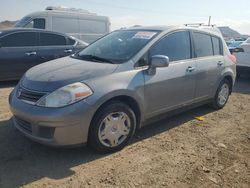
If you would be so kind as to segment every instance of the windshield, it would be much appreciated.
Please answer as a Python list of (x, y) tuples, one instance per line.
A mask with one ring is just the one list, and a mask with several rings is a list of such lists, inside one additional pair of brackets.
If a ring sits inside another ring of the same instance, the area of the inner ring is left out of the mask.
[(28, 21), (31, 17), (24, 17), (16, 23), (14, 27), (24, 27), (27, 23)]
[(136, 54), (151, 40), (159, 33), (159, 31), (143, 30), (120, 30), (113, 32), (104, 37), (87, 47), (78, 54), (77, 55), (78, 58), (89, 60), (97, 60), (105, 62), (119, 64), (129, 60), (130, 59)]

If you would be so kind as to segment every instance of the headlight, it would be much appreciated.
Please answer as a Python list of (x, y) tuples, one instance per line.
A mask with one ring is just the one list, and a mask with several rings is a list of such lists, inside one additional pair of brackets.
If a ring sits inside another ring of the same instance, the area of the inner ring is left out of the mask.
[(81, 100), (93, 94), (92, 90), (86, 85), (82, 83), (78, 82), (63, 87), (58, 89), (50, 94), (40, 99), (37, 104), (38, 106), (49, 107), (61, 107), (69, 105)]

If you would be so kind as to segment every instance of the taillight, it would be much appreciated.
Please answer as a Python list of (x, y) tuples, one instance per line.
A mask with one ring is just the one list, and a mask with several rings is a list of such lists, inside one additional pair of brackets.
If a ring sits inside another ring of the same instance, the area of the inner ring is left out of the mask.
[(234, 54), (230, 54), (229, 56), (228, 54), (228, 58), (234, 63), (237, 63), (237, 60), (235, 55)]

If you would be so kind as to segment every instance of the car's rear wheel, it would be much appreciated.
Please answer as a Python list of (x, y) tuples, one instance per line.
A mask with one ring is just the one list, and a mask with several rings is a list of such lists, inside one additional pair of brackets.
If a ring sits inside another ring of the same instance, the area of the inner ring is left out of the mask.
[(224, 79), (220, 84), (217, 90), (215, 97), (214, 97), (212, 106), (216, 109), (222, 109), (226, 104), (229, 98), (230, 92), (230, 82), (226, 79)]
[(136, 125), (136, 119), (135, 114), (131, 108), (127, 105), (119, 101), (115, 101), (106, 105), (99, 110), (95, 116), (93, 120), (90, 128), (89, 137), (89, 144), (94, 150), (104, 152), (112, 152), (117, 151), (125, 147), (130, 140), (133, 136), (135, 131)]

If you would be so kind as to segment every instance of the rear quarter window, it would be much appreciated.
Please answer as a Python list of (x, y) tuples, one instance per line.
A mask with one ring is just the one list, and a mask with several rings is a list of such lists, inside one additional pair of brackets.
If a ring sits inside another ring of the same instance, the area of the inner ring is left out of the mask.
[(195, 53), (197, 58), (202, 57), (213, 56), (213, 47), (211, 37), (210, 35), (203, 33), (194, 32), (193, 35), (194, 41)]
[(70, 38), (68, 38), (68, 43), (69, 45), (73, 45), (77, 42), (76, 41)]

